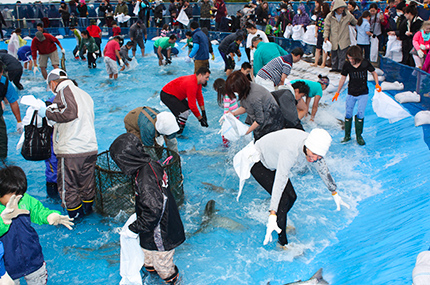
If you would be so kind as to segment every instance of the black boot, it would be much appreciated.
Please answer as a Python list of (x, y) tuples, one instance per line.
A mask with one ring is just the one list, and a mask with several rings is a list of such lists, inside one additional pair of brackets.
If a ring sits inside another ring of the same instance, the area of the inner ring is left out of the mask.
[(67, 209), (68, 214), (70, 218), (79, 219), (83, 218), (84, 214), (84, 212), (82, 204), (77, 207), (73, 209)]
[(58, 191), (57, 183), (53, 182), (46, 182), (46, 189), (48, 197), (55, 200), (60, 200), (59, 194)]
[(341, 143), (343, 143), (347, 142), (351, 140), (351, 134), (352, 122), (352, 118), (345, 118), (344, 126), (345, 132), (345, 136)]
[(88, 215), (92, 213), (93, 211), (93, 207), (94, 199), (92, 199), (88, 201), (81, 201), (83, 202), (82, 206), (83, 204), (83, 210), (85, 215)]
[(355, 118), (355, 128), (357, 143), (362, 146), (363, 145), (365, 145), (365, 142), (362, 136), (361, 136), (363, 131), (364, 119), (359, 119), (356, 115)]

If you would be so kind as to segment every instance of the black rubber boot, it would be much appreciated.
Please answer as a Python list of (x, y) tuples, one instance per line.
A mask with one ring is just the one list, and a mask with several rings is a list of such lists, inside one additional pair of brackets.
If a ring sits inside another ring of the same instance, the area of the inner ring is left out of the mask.
[(347, 119), (346, 117), (345, 119), (344, 126), (345, 132), (345, 136), (341, 142), (342, 143), (343, 143), (347, 142), (351, 140), (351, 134), (352, 122), (352, 118)]
[(179, 271), (177, 267), (175, 265), (175, 270), (174, 274), (173, 274), (169, 277), (163, 280), (167, 283), (165, 284), (179, 284), (177, 283), (179, 280)]
[(83, 218), (84, 214), (84, 212), (82, 204), (77, 207), (78, 208), (71, 209), (67, 209), (68, 214), (70, 218), (79, 219)]
[(51, 182), (46, 182), (46, 189), (48, 197), (55, 200), (60, 200), (59, 194), (58, 191), (57, 183)]
[(91, 201), (81, 201), (83, 202), (82, 206), (83, 204), (83, 210), (85, 215), (88, 215), (92, 213), (93, 211), (93, 204), (94, 199), (89, 200)]
[(359, 119), (356, 115), (355, 117), (355, 128), (357, 143), (360, 145), (365, 145), (365, 142), (362, 136), (361, 136), (363, 131), (364, 119)]

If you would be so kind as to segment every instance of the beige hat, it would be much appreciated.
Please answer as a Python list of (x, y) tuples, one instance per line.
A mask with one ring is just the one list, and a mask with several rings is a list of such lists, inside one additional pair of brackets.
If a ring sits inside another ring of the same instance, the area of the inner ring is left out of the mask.
[(326, 130), (317, 128), (311, 131), (309, 135), (305, 141), (305, 146), (311, 151), (316, 154), (321, 156), (325, 156), (331, 144), (332, 139), (328, 132)]
[(41, 31), (37, 31), (35, 35), (37, 39), (41, 42), (45, 40), (46, 39), (42, 32)]
[(176, 120), (175, 116), (172, 113), (168, 112), (160, 112), (157, 116), (157, 121), (156, 119), (155, 127), (158, 132), (163, 135), (170, 135), (179, 131), (179, 127)]

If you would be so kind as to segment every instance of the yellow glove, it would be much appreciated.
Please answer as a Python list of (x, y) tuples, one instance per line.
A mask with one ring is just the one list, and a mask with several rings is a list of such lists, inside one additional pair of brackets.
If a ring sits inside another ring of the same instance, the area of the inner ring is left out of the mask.
[(211, 59), (213, 62), (215, 59), (215, 55), (213, 53)]

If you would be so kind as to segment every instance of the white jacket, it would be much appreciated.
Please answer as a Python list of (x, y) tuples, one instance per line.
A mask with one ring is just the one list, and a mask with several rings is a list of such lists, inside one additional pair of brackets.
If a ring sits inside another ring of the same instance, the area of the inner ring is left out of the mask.
[(86, 156), (96, 154), (98, 150), (94, 124), (94, 104), (92, 99), (89, 94), (79, 88), (70, 80), (66, 79), (58, 84), (55, 90), (56, 96), (51, 106), (47, 108), (46, 115), (47, 118), (56, 122), (54, 126), (53, 141), (55, 154), (60, 157), (65, 157), (69, 156), (78, 157)]

